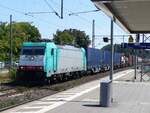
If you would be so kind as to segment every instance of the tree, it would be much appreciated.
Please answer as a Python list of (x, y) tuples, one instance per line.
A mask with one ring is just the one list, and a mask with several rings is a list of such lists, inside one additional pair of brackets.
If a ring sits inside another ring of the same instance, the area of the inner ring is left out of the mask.
[(34, 26), (27, 22), (14, 22), (12, 28), (13, 26), (13, 54), (18, 57), (15, 58), (18, 58), (20, 52), (20, 48), (23, 42), (26, 41), (32, 40), (36, 40), (41, 38), (41, 36), (38, 29)]
[[(89, 36), (87, 35), (86, 34), (84, 31), (82, 31), (75, 29), (67, 29), (63, 31), (59, 31), (59, 29), (56, 33), (55, 35), (54, 33), (54, 38), (53, 39), (56, 44), (60, 44), (65, 40), (59, 36), (62, 34), (67, 33), (70, 35), (69, 37), (67, 38), (68, 40), (67, 42), (70, 44), (72, 44), (79, 47), (84, 47), (85, 48), (89, 46), (90, 42)], [(68, 38), (69, 38), (70, 37), (70, 41), (71, 40), (70, 42)]]
[(39, 39), (41, 36), (39, 32), (39, 30), (34, 26), (30, 24), (32, 23), (24, 22), (17, 22), (13, 23), (13, 35), (14, 37), (18, 37), (19, 39), (19, 37), (25, 40), (25, 41), (28, 40), (32, 39), (33, 40)]
[(6, 22), (4, 22), (0, 24), (0, 40), (1, 40), (9, 36), (8, 31), (9, 30), (8, 25)]
[[(35, 40), (40, 38), (41, 36), (38, 29), (34, 26), (27, 22), (13, 22), (12, 26), (13, 44), (13, 53), (14, 59), (18, 59), (19, 54), (20, 52), (20, 48), (22, 44), (25, 41), (29, 41), (27, 40), (31, 39)], [(9, 42), (10, 38), (9, 37), (9, 27), (10, 25), (8, 23), (4, 22), (0, 24), (0, 52), (1, 52), (0, 56), (0, 60), (4, 61), (8, 61), (9, 57), (9, 49), (10, 51)]]
[(90, 40), (88, 35), (85, 35), (87, 34), (83, 31), (82, 31), (75, 29), (68, 29), (70, 30), (65, 30), (75, 37), (75, 44), (80, 47), (85, 47), (85, 48), (89, 46), (91, 41)]
[(71, 35), (66, 31), (60, 32), (62, 31), (57, 30), (55, 36), (54, 34), (54, 39), (53, 39), (56, 44), (62, 44), (60, 45), (65, 44), (73, 44), (74, 37)]

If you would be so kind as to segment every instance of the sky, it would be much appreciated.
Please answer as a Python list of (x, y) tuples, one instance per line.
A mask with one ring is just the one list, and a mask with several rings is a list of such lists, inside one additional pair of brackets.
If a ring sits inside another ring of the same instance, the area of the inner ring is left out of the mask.
[[(9, 22), (9, 17), (12, 13), (13, 19), (13, 21), (21, 22), (24, 21), (32, 23), (32, 25), (36, 26), (39, 30), (42, 36), (42, 38), (47, 38), (51, 39), (53, 38), (53, 34), (55, 34), (58, 29), (61, 30), (73, 28), (74, 29), (78, 29), (82, 31), (85, 31), (86, 34), (90, 36), (91, 39), (92, 35), (92, 21), (94, 18), (95, 22), (95, 35), (110, 35), (110, 18), (108, 17), (101, 11), (89, 13), (69, 16), (70, 13), (74, 13), (78, 12), (96, 10), (96, 8), (93, 3), (89, 0), (64, 0), (64, 18), (62, 19), (58, 18), (54, 13), (36, 14), (30, 15), (25, 15), (25, 13), (32, 12), (53, 12), (53, 10), (54, 10), (60, 14), (60, 1), (62, 0), (0, 0), (0, 21), (5, 22)], [(100, 48), (107, 44), (103, 42), (102, 38), (104, 38), (101, 36), (96, 36), (95, 43), (96, 48)], [(114, 35), (122, 34), (126, 34), (121, 28), (116, 25), (114, 27)], [(115, 37), (114, 39), (114, 43), (119, 43), (123, 42), (123, 41), (122, 37)], [(126, 36), (125, 41), (127, 41), (127, 37)], [(49, 4), (51, 7), (47, 6)]]

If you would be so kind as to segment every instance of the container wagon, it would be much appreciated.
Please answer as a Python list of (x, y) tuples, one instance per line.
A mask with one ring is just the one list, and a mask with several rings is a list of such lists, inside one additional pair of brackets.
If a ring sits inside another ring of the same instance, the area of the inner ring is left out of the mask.
[(120, 67), (121, 65), (121, 58), (122, 54), (117, 52), (114, 52), (114, 69), (116, 69)]
[(93, 73), (100, 72), (102, 67), (102, 53), (99, 49), (91, 48), (86, 48), (86, 52), (87, 62), (87, 71)]
[[(111, 51), (103, 51), (103, 66), (105, 71), (109, 70), (111, 65)], [(122, 63), (121, 59), (122, 61), (121, 57), (122, 59), (122, 54), (117, 52), (114, 52), (113, 57), (114, 69), (120, 68), (121, 66), (121, 61)]]
[(102, 52), (103, 54), (103, 65), (104, 71), (108, 71), (110, 69), (111, 61), (111, 52), (109, 51), (104, 51)]

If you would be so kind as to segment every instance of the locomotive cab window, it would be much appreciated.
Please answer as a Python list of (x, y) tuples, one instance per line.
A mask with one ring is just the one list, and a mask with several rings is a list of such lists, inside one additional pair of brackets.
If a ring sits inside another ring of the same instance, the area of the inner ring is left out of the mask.
[(24, 55), (44, 55), (45, 51), (45, 47), (23, 47), (21, 54)]
[(35, 49), (34, 52), (35, 55), (44, 55), (44, 49)]

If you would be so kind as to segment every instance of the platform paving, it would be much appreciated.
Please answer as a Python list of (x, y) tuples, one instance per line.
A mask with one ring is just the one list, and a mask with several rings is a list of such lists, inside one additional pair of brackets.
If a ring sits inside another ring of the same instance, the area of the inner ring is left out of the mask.
[(146, 83), (137, 83), (115, 82), (113, 85), (113, 95), (114, 93), (113, 100), (114, 101), (112, 105), (112, 106), (107, 108), (99, 106), (99, 88), (96, 89), (91, 92), (73, 100), (67, 103), (66, 104), (55, 109), (53, 109), (45, 113), (59, 113), (61, 110), (61, 113), (150, 113), (150, 97), (149, 99), (150, 92), (147, 91), (150, 91), (150, 85)]
[(113, 101), (112, 106), (107, 108), (103, 107), (100, 107), (99, 102), (99, 96), (100, 92), (99, 87), (100, 81), (108, 79), (108, 77), (103, 78), (103, 79), (90, 82), (62, 92), (47, 97), (27, 104), (23, 105), (17, 107), (3, 112), (4, 113), (150, 113), (150, 86), (149, 82), (133, 82), (129, 80), (127, 80), (128, 82), (125, 81), (128, 77), (132, 79), (134, 74), (134, 70), (130, 69), (130, 70), (123, 71), (116, 74), (114, 74), (113, 91)]

